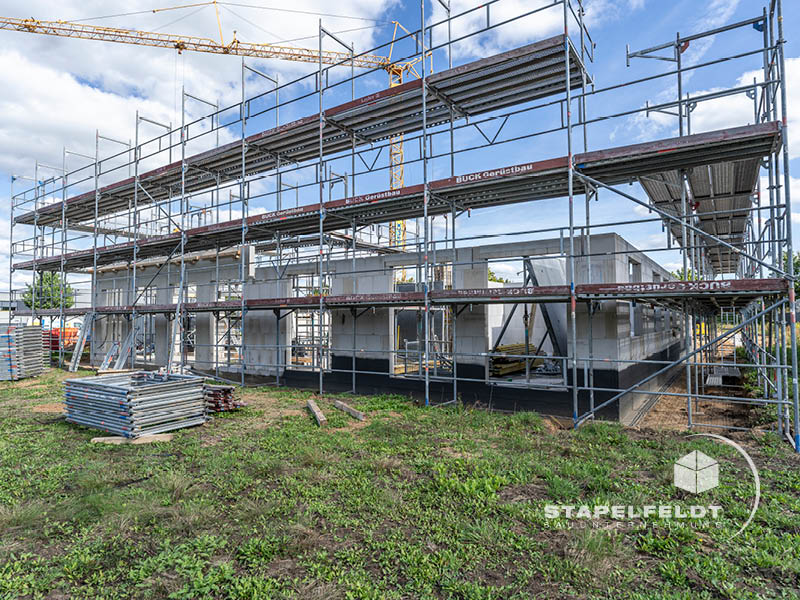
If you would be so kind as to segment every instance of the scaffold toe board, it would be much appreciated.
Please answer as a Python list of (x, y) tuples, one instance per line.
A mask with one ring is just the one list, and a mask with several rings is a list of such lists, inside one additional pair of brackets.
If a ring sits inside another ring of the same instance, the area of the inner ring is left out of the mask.
[(690, 299), (715, 306), (740, 306), (749, 302), (756, 298), (785, 294), (789, 288), (785, 279), (729, 279), (723, 280), (674, 281), (628, 283), (584, 284), (576, 286), (576, 295), (581, 299), (599, 300), (604, 299), (627, 300), (648, 302), (653, 301)]
[[(739, 306), (756, 298), (784, 294), (788, 291), (788, 283), (782, 279), (733, 279), (726, 280), (580, 284), (574, 289), (578, 301), (605, 300), (636, 300), (648, 302), (689, 299), (716, 306)], [(339, 309), (359, 307), (419, 306), (425, 304), (425, 294), (421, 292), (396, 292), (390, 293), (292, 297), (286, 298), (250, 298), (243, 301), (247, 311), (266, 310), (287, 310), (317, 308), (322, 304), (326, 309)], [(479, 288), (430, 291), (429, 295), (430, 303), (438, 305), (464, 305), (473, 304), (567, 302), (571, 299), (569, 285), (556, 286), (535, 286), (496, 288)], [(98, 314), (129, 314), (135, 309), (138, 314), (173, 314), (178, 306), (174, 304), (123, 305), (105, 306), (95, 308)], [(241, 300), (210, 302), (185, 302), (181, 307), (188, 313), (221, 312), (240, 312), (243, 305)], [(43, 316), (59, 315), (58, 309), (37, 309), (36, 314)], [(64, 314), (75, 315), (84, 314), (89, 308), (76, 308), (64, 309)], [(31, 313), (30, 309), (16, 311), (21, 317)]]

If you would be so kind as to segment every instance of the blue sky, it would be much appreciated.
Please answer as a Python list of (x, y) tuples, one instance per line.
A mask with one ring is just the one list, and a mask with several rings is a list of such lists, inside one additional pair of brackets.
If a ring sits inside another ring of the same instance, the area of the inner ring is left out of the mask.
[[(7, 92), (0, 105), (9, 119), (0, 128), (0, 192), (8, 199), (10, 174), (31, 174), (34, 160), (59, 165), (63, 145), (83, 153), (94, 153), (94, 122), (109, 137), (132, 138), (135, 109), (162, 121), (178, 121), (176, 94), (181, 85), (203, 97), (220, 98), (223, 106), (239, 97), (239, 59), (174, 52), (161, 50), (2, 32), (5, 48), (0, 54)], [(759, 15), (765, 3), (754, 0), (712, 0), (698, 10), (696, 1), (659, 2), (652, 0), (587, 0), (587, 22), (596, 45), (595, 62), (589, 67), (598, 88), (671, 69), (671, 63), (638, 59), (626, 68), (625, 45), (635, 50), (673, 39), (677, 31), (686, 34)], [(415, 2), (374, 3), (363, 0), (349, 0), (336, 4), (310, 0), (292, 4), (301, 10), (359, 16), (362, 20), (323, 16), (324, 25), (361, 49), (391, 37), (390, 19), (396, 19), (409, 28), (419, 27), (419, 4)], [(561, 199), (474, 212), (458, 221), (459, 236), (566, 226), (566, 202)], [(238, 38), (275, 42), (315, 34), (317, 16), (231, 7), (222, 12), (224, 35), (236, 28)], [(560, 133), (458, 155), (456, 174), (563, 155), (566, 138)], [(657, 115), (652, 119), (624, 117), (591, 126), (588, 131), (589, 150), (677, 135), (677, 120)], [(479, 58), (482, 53), (510, 49), (559, 32), (559, 20), (537, 15), (456, 49), (456, 65)], [(642, 107), (646, 101), (661, 102), (674, 96), (674, 79), (655, 81), (589, 99), (589, 117)], [(684, 91), (693, 94), (741, 84), (750, 72), (760, 69), (761, 57), (752, 57), (697, 71), (684, 80)], [(168, 26), (163, 30), (218, 37), (214, 15), (205, 10), (170, 26), (173, 15), (131, 17), (98, 21), (103, 24), (147, 29)], [(761, 34), (750, 28), (691, 45), (682, 57), (689, 64), (757, 47)], [(744, 97), (712, 103), (693, 114), (695, 132), (753, 121)], [(101, 3), (66, 3), (55, 15), (49, 2), (10, 2), (6, 15), (45, 18), (77, 18), (114, 13)], [(606, 192), (592, 205), (593, 223), (647, 217), (631, 202)], [(800, 50), (796, 37), (800, 15), (799, 3), (784, 1), (786, 50), (791, 80), (800, 88)], [(641, 248), (665, 246), (665, 238), (659, 223), (610, 228)], [(502, 135), (548, 127), (557, 116), (552, 110), (510, 119)], [(308, 71), (304, 65), (259, 61), (255, 65), (288, 81)], [(358, 177), (358, 193), (387, 189), (385, 171), (379, 175)], [(280, 122), (313, 113), (314, 98), (282, 110)], [(385, 74), (379, 73), (359, 79), (356, 96), (385, 86)], [(478, 142), (479, 132), (465, 127), (456, 140), (463, 147)], [(431, 166), (433, 178), (449, 176), (449, 160), (436, 160)], [(496, 6), (512, 13), (532, 4), (523, 0), (505, 0)], [(331, 106), (349, 97), (349, 88), (330, 92), (326, 105)], [(8, 252), (8, 207), (0, 219), (4, 253)], [(678, 264), (677, 252), (652, 255), (671, 269)], [(419, 166), (408, 166), (406, 184), (419, 183)], [(286, 88), (285, 98), (309, 89), (308, 81)], [(248, 80), (248, 94), (268, 87), (254, 76)], [(796, 112), (798, 89), (790, 88), (789, 113)], [(333, 163), (334, 170), (349, 170), (349, 158)], [(497, 265), (502, 274), (513, 277), (514, 265)], [(426, 13), (442, 14), (436, 2), (426, 4)], [(800, 178), (800, 158), (791, 160), (792, 172)], [(443, 56), (435, 56), (435, 71), (447, 67)], [(478, 3), (458, 0), (455, 12)], [(112, 144), (103, 145), (101, 155), (120, 150)], [(314, 39), (292, 41), (298, 46), (315, 46)], [(268, 126), (254, 119), (248, 133)], [(308, 182), (311, 172), (299, 172), (295, 179)], [(577, 220), (583, 222), (583, 200), (578, 203)], [(301, 202), (311, 201), (315, 194), (309, 187)], [(0, 278), (7, 274), (7, 259), (0, 263)], [(800, 140), (791, 144), (793, 157), (799, 154)], [(204, 109), (199, 105), (188, 108), (197, 117)], [(625, 190), (644, 199), (636, 185)], [(150, 8), (149, 3), (131, 2), (133, 8)], [(488, 123), (484, 131), (490, 135), (497, 123)], [(434, 140), (434, 149), (441, 148), (442, 135)], [(260, 210), (275, 208), (265, 199)], [(161, 133), (153, 128), (144, 130), (142, 135)], [(417, 151), (408, 147), (406, 156), (413, 158)], [(222, 132), (233, 140), (239, 132)], [(518, 238), (502, 237), (493, 241), (509, 241)], [(800, 214), (800, 194), (794, 197)], [(265, 181), (263, 192), (275, 184)], [(250, 4), (278, 6), (265, 1)], [(436, 232), (445, 224), (438, 218)], [(69, 167), (81, 164), (78, 158)]]

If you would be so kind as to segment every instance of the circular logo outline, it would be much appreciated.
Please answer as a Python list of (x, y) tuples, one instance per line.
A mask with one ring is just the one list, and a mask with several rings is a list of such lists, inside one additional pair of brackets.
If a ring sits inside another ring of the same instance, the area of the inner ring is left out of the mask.
[(729, 539), (733, 539), (742, 533), (749, 525), (752, 521), (759, 506), (761, 493), (760, 488), (760, 478), (754, 462), (748, 453), (738, 444), (732, 440), (721, 435), (710, 433), (695, 433), (686, 437), (707, 437), (715, 439), (732, 447), (746, 460), (753, 476), (755, 485), (755, 499), (750, 513), (747, 519), (737, 532), (732, 535)]

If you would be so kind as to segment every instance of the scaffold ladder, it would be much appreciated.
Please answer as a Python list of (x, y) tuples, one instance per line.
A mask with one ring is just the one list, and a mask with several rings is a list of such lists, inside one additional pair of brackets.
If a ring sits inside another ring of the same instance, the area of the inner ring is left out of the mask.
[(78, 368), (83, 351), (90, 331), (95, 317), (94, 313), (87, 313), (81, 326), (74, 350), (71, 359), (68, 370), (71, 372), (76, 372)]
[(181, 371), (182, 363), (183, 322), (180, 314), (180, 305), (171, 321), (170, 334), (170, 341), (169, 354), (167, 362), (168, 371), (173, 373)]
[(120, 344), (118, 341), (114, 341), (105, 356), (100, 366), (100, 370), (105, 370), (109, 368), (111, 362), (117, 354), (120, 348)]
[(135, 339), (136, 331), (136, 318), (131, 323), (130, 332), (122, 344), (116, 361), (114, 365), (115, 370), (123, 369), (130, 353), (133, 348)]

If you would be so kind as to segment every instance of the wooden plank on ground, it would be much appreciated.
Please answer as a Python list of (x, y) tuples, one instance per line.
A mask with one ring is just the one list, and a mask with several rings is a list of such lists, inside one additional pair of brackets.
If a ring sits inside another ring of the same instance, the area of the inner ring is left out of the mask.
[(351, 407), (343, 402), (336, 400), (334, 403), (335, 408), (343, 411), (349, 414), (353, 417), (360, 421), (365, 421), (365, 414)]
[(307, 404), (307, 408), (311, 411), (317, 422), (320, 427), (321, 427), (327, 423), (327, 419), (326, 418), (316, 403), (313, 399), (308, 399)]
[(100, 443), (116, 445), (128, 444), (135, 445), (146, 444), (156, 442), (167, 442), (173, 440), (173, 434), (169, 433), (163, 434), (154, 434), (141, 436), (137, 438), (128, 438), (121, 436), (114, 436), (98, 437), (90, 439), (92, 443)]
[(99, 377), (100, 375), (113, 374), (123, 374), (137, 372), (137, 369), (104, 369), (102, 370), (98, 369), (96, 373)]

